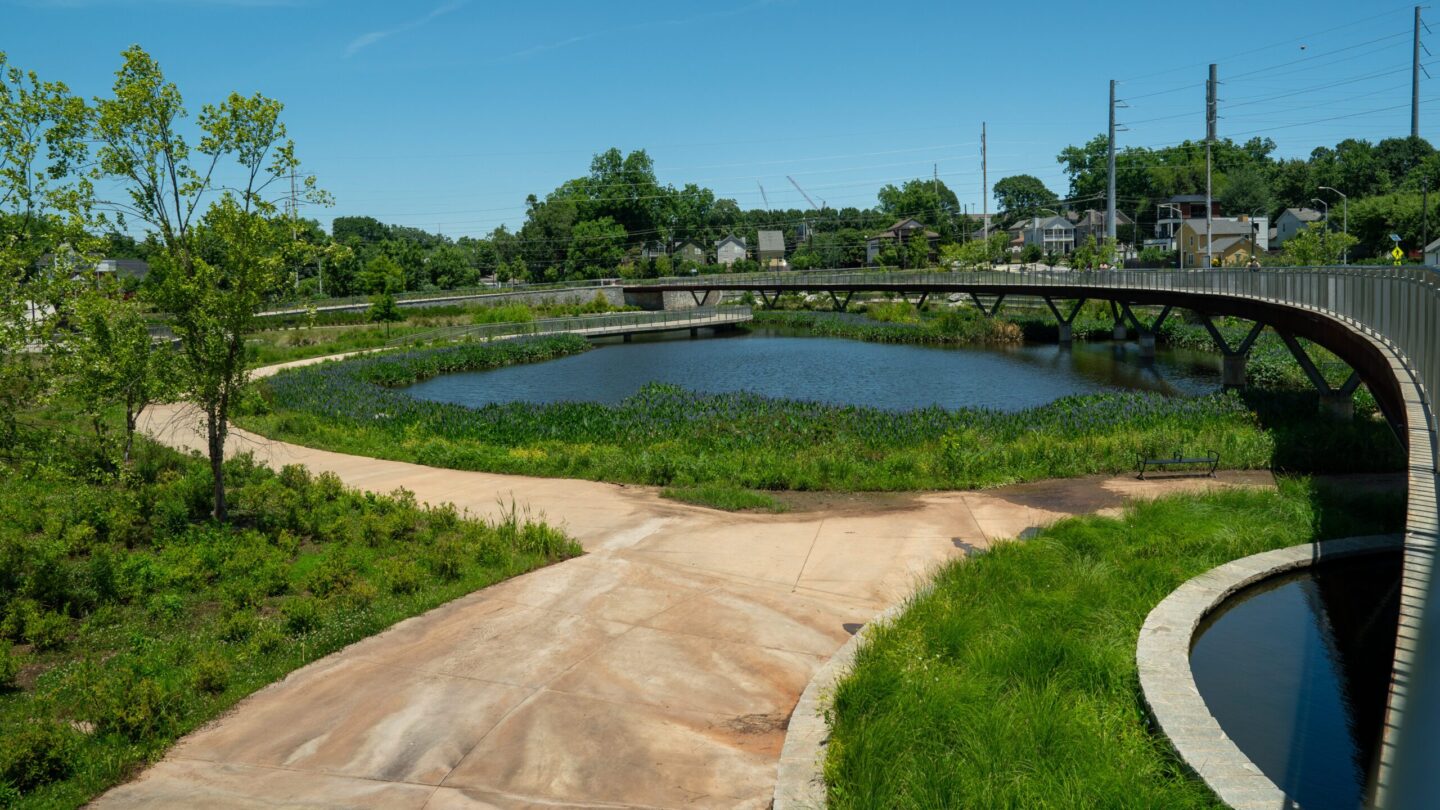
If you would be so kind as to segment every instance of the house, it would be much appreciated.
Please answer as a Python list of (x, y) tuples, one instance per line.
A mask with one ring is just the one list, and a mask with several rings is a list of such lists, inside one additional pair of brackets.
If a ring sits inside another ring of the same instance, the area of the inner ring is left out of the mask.
[[(1106, 216), (1105, 212), (1087, 208), (1074, 222), (1075, 231), (1074, 240), (1076, 245), (1084, 244), (1089, 237), (1094, 236), (1097, 242), (1103, 241), (1106, 236), (1105, 220)], [(1116, 214), (1117, 237), (1130, 233), (1135, 221), (1117, 209)]]
[(744, 239), (733, 235), (727, 235), (716, 242), (716, 260), (720, 265), (731, 266), (735, 262), (746, 258), (748, 252), (746, 243)]
[(1437, 239), (1425, 247), (1422, 260), (1424, 265), (1431, 267), (1440, 267), (1440, 239)]
[(1310, 223), (1323, 221), (1324, 217), (1320, 211), (1304, 207), (1300, 208), (1287, 208), (1276, 218), (1273, 245), (1279, 248), (1286, 241), (1298, 233), (1307, 229)]
[(676, 260), (684, 260), (699, 264), (705, 263), (705, 253), (703, 249), (693, 241), (689, 240), (685, 240), (676, 246), (673, 254)]
[(758, 234), (758, 242), (757, 257), (762, 269), (787, 269), (785, 242), (782, 232), (777, 230), (760, 230)]
[[(1269, 225), (1267, 218), (1212, 218), (1210, 223), (1211, 249), (1217, 266), (1238, 266), (1248, 263), (1251, 257), (1265, 251), (1268, 240)], [(1182, 266), (1186, 268), (1205, 267), (1207, 251), (1207, 224), (1204, 218), (1185, 219), (1179, 230), (1180, 254)]]
[(874, 264), (885, 243), (897, 241), (902, 245), (914, 238), (924, 238), (929, 242), (932, 254), (939, 237), (938, 233), (929, 230), (915, 218), (899, 220), (888, 229), (868, 238), (866, 244), (866, 264)]
[(651, 241), (643, 244), (641, 248), (640, 255), (641, 260), (654, 260), (667, 255), (664, 243), (659, 241)]
[[(1157, 204), (1157, 218), (1154, 240), (1147, 240), (1147, 244), (1160, 244), (1171, 250), (1176, 249), (1175, 235), (1185, 220), (1194, 219), (1204, 219), (1206, 215), (1205, 195), (1174, 195), (1169, 200)], [(1222, 217), (1222, 211), (1218, 200), (1212, 200), (1210, 209), (1212, 218)]]
[(1037, 217), (1036, 216), (1018, 223), (1024, 246), (1037, 245), (1046, 253), (1067, 254), (1074, 250), (1076, 243), (1076, 226), (1063, 216)]

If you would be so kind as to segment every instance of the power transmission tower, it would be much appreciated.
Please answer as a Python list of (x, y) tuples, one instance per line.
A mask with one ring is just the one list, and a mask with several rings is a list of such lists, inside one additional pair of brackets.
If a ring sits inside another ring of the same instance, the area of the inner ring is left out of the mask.
[(1116, 239), (1116, 180), (1115, 176), (1116, 166), (1116, 140), (1116, 81), (1112, 79), (1109, 83), (1109, 114), (1107, 167), (1108, 171), (1107, 186), (1107, 202), (1105, 220), (1105, 232), (1108, 239), (1112, 240)]
[(1207, 125), (1206, 136), (1206, 263), (1207, 269), (1214, 267), (1213, 246), (1212, 160), (1212, 147), (1216, 137), (1217, 101), (1217, 66), (1213, 62), (1209, 67), (1209, 76), (1207, 81), (1206, 118)]
[(988, 200), (990, 190), (988, 184), (987, 146), (986, 123), (982, 122), (981, 152), (982, 162), (982, 201), (983, 235), (984, 240), (988, 243), (989, 231)]
[(1421, 41), (1420, 33), (1422, 25), (1421, 12), (1421, 6), (1417, 5), (1414, 9), (1414, 22), (1412, 60), (1412, 82), (1411, 127), (1410, 134), (1413, 139), (1419, 136), (1419, 119), (1420, 65)]
[(765, 207), (767, 211), (771, 208), (768, 203), (768, 197), (766, 194), (762, 184), (761, 185), (757, 179), (757, 185), (759, 188)]

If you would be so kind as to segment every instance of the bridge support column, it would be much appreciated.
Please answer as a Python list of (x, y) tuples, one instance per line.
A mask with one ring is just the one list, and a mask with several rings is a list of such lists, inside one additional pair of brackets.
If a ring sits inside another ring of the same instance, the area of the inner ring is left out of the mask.
[(1002, 293), (997, 296), (992, 306), (987, 307), (977, 294), (971, 292), (970, 296), (980, 311), (988, 317), (993, 317), (997, 315), (1006, 296)]
[(1063, 314), (1051, 298), (1047, 296), (1044, 299), (1047, 305), (1055, 316), (1058, 322), (1057, 330), (1058, 334), (1058, 342), (1062, 345), (1070, 345), (1073, 341), (1073, 321), (1087, 299), (1080, 298), (1075, 302), (1068, 316)]
[(1354, 370), (1339, 388), (1333, 388), (1320, 372), (1296, 338), (1287, 332), (1280, 332), (1280, 336), (1320, 395), (1320, 412), (1339, 419), (1350, 419), (1354, 413), (1353, 395), (1361, 381), (1359, 373)]
[(1248, 354), (1225, 354), (1222, 359), (1222, 385), (1227, 388), (1243, 388), (1246, 384), (1248, 372)]
[(1222, 384), (1227, 388), (1241, 388), (1246, 385), (1248, 370), (1248, 354), (1265, 327), (1262, 322), (1255, 322), (1246, 336), (1237, 347), (1232, 347), (1214, 324), (1210, 315), (1203, 313), (1197, 313), (1222, 355)]
[(689, 330), (689, 336), (691, 339), (695, 339), (699, 337), (699, 327), (690, 327)]
[(622, 342), (627, 343), (632, 342), (633, 334), (629, 333), (625, 333), (622, 337)]
[[(1121, 302), (1119, 306), (1124, 318), (1129, 320), (1137, 332), (1141, 359), (1154, 359), (1156, 352), (1156, 335), (1172, 310), (1171, 305), (1164, 306), (1159, 314), (1151, 325), (1147, 326), (1139, 321), (1127, 303)], [(1123, 320), (1117, 323), (1117, 334), (1123, 327)]]
[(853, 295), (853, 291), (847, 292), (844, 297), (843, 301), (838, 297), (834, 291), (827, 291), (831, 299), (835, 312), (842, 312), (846, 310)]

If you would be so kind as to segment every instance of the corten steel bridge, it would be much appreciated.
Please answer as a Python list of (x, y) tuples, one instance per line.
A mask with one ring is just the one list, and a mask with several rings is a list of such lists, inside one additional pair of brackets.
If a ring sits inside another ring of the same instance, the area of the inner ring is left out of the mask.
[[(1225, 382), (1243, 385), (1245, 357), (1264, 326), (1279, 333), (1329, 407), (1345, 411), (1356, 387), (1364, 381), (1408, 452), (1408, 505), (1400, 620), (1375, 803), (1384, 808), (1440, 807), (1440, 778), (1434, 766), (1440, 747), (1440, 580), (1431, 576), (1438, 532), (1436, 391), (1440, 391), (1440, 274), (1430, 268), (1317, 267), (1256, 270), (1159, 271), (1155, 270), (1064, 271), (890, 272), (818, 271), (699, 276), (628, 283), (627, 292), (689, 292), (699, 303), (706, 292), (743, 291), (758, 294), (769, 307), (785, 292), (827, 293), (838, 311), (858, 292), (891, 292), (920, 298), (957, 293), (971, 296), (985, 314), (996, 315), (1007, 296), (1041, 297), (1058, 320), (1061, 341), (1069, 340), (1072, 321), (1084, 300), (1109, 301), (1120, 337), (1127, 321), (1139, 334), (1142, 352), (1153, 351), (1155, 331), (1175, 307), (1199, 313), (1225, 356)], [(1321, 345), (1345, 361), (1354, 372), (1339, 389), (1330, 387), (1298, 341), (1299, 337)], [(1212, 316), (1236, 316), (1256, 324), (1239, 346), (1230, 346), (1211, 323)], [(1136, 316), (1133, 306), (1160, 307), (1159, 314), (1147, 323)]]

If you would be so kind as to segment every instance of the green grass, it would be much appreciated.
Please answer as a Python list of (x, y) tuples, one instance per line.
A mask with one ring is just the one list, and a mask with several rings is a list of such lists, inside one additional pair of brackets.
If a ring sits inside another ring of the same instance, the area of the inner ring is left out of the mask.
[(1138, 631), (1150, 609), (1184, 581), (1225, 562), (1255, 553), (1323, 538), (1399, 530), (1404, 517), (1400, 496), (1348, 498), (1290, 479), (1274, 491), (1238, 490), (1173, 498), (1132, 506), (1121, 520), (1093, 517), (1065, 520), (1028, 541), (1011, 542), (947, 566), (895, 621), (876, 630), (859, 652), (854, 669), (837, 687), (829, 717), (832, 731), (825, 769), (832, 808), (1040, 807), (1127, 808), (1208, 808), (1220, 806), (1201, 783), (1189, 777), (1164, 743), (1148, 730), (1138, 691), (1134, 656)]
[(141, 441), (137, 464), (120, 476), (76, 436), (51, 434), (33, 457), (0, 463), (0, 807), (75, 807), (159, 758), (174, 740), (294, 669), (395, 623), (497, 581), (579, 553), (578, 545), (554, 529), (515, 513), (496, 523), (478, 523), (446, 509), (424, 509), (405, 493), (382, 497), (346, 490), (333, 475), (312, 476), (297, 466), (275, 473), (240, 458), (228, 464), (232, 521), (224, 526), (208, 521), (209, 476), (207, 463)]
[(789, 510), (787, 505), (769, 494), (746, 489), (719, 482), (686, 486), (668, 487), (661, 491), (662, 497), (688, 503), (726, 511), (760, 511), (772, 513), (781, 513)]

